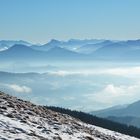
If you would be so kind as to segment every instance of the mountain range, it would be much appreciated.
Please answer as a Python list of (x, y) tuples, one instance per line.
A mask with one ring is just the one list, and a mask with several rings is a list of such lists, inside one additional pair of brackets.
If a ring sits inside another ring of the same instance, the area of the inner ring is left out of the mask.
[(94, 39), (88, 40), (74, 40), (74, 39), (67, 41), (62, 41), (54, 40), (54, 39), (49, 42), (43, 45), (36, 45), (29, 43), (25, 41), (3, 41), (5, 40), (0, 41), (0, 59), (8, 59), (8, 57), (13, 58), (18, 58), (23, 59), (27, 58), (34, 59), (42, 59), (40, 60), (47, 59), (60, 59), (64, 60), (67, 59), (71, 60), (72, 59), (77, 60), (81, 59), (96, 60), (121, 60), (128, 61), (132, 60), (139, 61), (140, 59), (140, 40), (117, 41), (111, 40), (98, 40)]
[(17, 44), (13, 46), (8, 49), (5, 50), (0, 52), (0, 60), (17, 60), (15, 61), (19, 60), (23, 61), (34, 60), (32, 61), (38, 60), (45, 61), (49, 59), (67, 59), (71, 58), (72, 59), (77, 58), (82, 56), (82, 55), (60, 47), (56, 47), (52, 48), (47, 51), (43, 51), (34, 49), (28, 46), (19, 44)]
[(32, 44), (26, 41), (20, 40), (16, 41), (18, 40), (0, 40), (0, 51), (6, 50), (7, 49), (11, 47), (16, 44), (18, 44), (30, 46)]

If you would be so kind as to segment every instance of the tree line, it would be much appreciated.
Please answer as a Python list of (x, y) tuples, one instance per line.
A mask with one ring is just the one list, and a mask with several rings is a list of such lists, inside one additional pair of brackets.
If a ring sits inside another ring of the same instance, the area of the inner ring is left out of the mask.
[(78, 119), (79, 119), (84, 122), (88, 124), (89, 124), (101, 127), (107, 129), (118, 132), (120, 132), (120, 133), (132, 136), (139, 138), (140, 138), (140, 128), (134, 127), (135, 126), (130, 126), (123, 124), (122, 124), (115, 122), (102, 118), (100, 118), (84, 112), (73, 110), (57, 107), (51, 106), (45, 106), (46, 108), (51, 110), (57, 112), (64, 114), (66, 114)]

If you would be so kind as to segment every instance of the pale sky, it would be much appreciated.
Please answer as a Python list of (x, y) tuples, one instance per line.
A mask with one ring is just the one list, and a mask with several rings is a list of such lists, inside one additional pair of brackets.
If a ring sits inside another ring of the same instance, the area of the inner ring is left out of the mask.
[(4, 39), (7, 40), (26, 40), (35, 43), (45, 43), (52, 39), (65, 40), (73, 38), (82, 39), (89, 39), (93, 38), (100, 39), (136, 39), (140, 38), (140, 0), (0, 0), (0, 40)]

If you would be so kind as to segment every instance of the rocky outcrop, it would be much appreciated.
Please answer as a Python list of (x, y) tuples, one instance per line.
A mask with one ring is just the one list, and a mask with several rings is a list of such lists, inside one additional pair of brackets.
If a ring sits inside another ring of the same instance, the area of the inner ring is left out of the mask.
[(0, 140), (53, 140), (136, 140), (138, 139), (129, 136), (123, 135), (119, 133), (111, 131), (94, 126), (86, 124), (77, 119), (71, 117), (67, 115), (58, 113), (45, 108), (45, 107), (35, 105), (27, 101), (24, 101), (15, 97), (13, 97), (4, 93), (0, 92)]

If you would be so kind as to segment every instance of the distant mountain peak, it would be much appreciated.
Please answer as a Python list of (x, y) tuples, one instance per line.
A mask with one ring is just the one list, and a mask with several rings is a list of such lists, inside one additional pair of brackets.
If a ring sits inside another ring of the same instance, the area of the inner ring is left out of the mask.
[(30, 46), (32, 44), (28, 42), (23, 40), (0, 40), (0, 44), (5, 44), (10, 47), (16, 44), (20, 44)]
[(61, 43), (61, 41), (55, 39), (51, 39), (53, 40), (49, 40), (51, 41), (46, 44), (47, 45), (60, 45)]
[(78, 55), (78, 53), (68, 50), (64, 48), (58, 47), (60, 46), (54, 46), (56, 47), (52, 47), (50, 50), (49, 49), (47, 53), (51, 53), (49, 54), (53, 53), (57, 55)]
[(58, 43), (59, 41), (60, 40), (53, 39), (52, 38), (50, 42), (53, 43)]
[(33, 50), (33, 49), (25, 45), (20, 44), (16, 44), (7, 50), (12, 51), (10, 50), (15, 51), (13, 50), (17, 51), (21, 51), (26, 50), (26, 51)]

